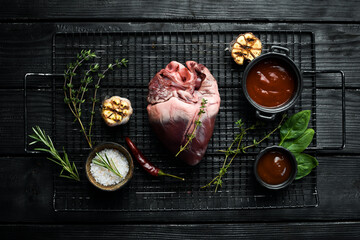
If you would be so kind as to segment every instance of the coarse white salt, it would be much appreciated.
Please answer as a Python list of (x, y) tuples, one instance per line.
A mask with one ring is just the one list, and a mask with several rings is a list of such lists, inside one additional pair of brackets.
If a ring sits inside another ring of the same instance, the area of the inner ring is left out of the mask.
[[(122, 178), (118, 176), (114, 173), (107, 169), (92, 162), (90, 164), (90, 171), (92, 175), (99, 184), (106, 186), (114, 185), (117, 184), (122, 181), (129, 171), (129, 166), (128, 162), (126, 158), (122, 153), (115, 149), (105, 149), (97, 153), (99, 154), (99, 155), (105, 159), (106, 159), (105, 155), (107, 156), (110, 161), (111, 165), (111, 166), (116, 167), (122, 177)], [(94, 159), (99, 161), (98, 157), (96, 155)]]

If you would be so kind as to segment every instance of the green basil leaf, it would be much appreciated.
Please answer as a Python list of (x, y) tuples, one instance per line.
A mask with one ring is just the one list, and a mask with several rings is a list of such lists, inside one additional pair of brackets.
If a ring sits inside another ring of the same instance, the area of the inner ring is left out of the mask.
[(296, 139), (294, 140), (286, 141), (281, 145), (291, 151), (293, 153), (300, 153), (306, 149), (308, 147), (312, 140), (315, 132), (314, 131), (313, 129), (307, 129), (303, 134)]
[(314, 168), (317, 166), (318, 166), (318, 162), (316, 158), (310, 155), (302, 153), (298, 154), (295, 154), (296, 160), (298, 165), (297, 170), (296, 180), (300, 179), (308, 175), (312, 170)]
[(297, 138), (304, 133), (308, 126), (311, 115), (311, 111), (309, 110), (304, 110), (293, 115), (284, 123), (280, 129), (280, 133), (281, 141), (283, 142), (286, 140), (295, 139)]

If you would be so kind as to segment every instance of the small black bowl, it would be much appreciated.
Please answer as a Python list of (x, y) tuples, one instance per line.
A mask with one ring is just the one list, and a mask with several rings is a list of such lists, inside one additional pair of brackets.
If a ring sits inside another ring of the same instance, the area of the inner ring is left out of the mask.
[[(274, 120), (277, 113), (284, 112), (290, 108), (294, 105), (301, 94), (303, 87), (303, 80), (301, 72), (293, 60), (288, 57), (289, 49), (282, 47), (276, 46), (272, 46), (270, 52), (262, 55), (256, 58), (249, 63), (246, 67), (244, 71), (242, 82), (242, 86), (244, 94), (249, 103), (256, 109), (256, 117), (266, 120)], [(249, 95), (246, 84), (248, 75), (251, 69), (258, 64), (267, 60), (277, 60), (283, 63), (286, 68), (293, 73), (296, 83), (296, 88), (294, 93), (291, 99), (285, 103), (281, 105), (274, 107), (267, 107), (260, 105), (253, 100)], [(273, 52), (277, 49), (285, 52), (285, 54), (281, 53)]]
[[(254, 170), (255, 176), (258, 182), (263, 186), (269, 189), (277, 190), (280, 189), (284, 188), (288, 186), (292, 183), (295, 178), (297, 174), (297, 162), (295, 157), (290, 151), (283, 147), (279, 146), (272, 146), (266, 148), (259, 153), (256, 158), (254, 166)], [(277, 151), (282, 153), (287, 156), (290, 161), (291, 165), (291, 172), (289, 178), (283, 182), (275, 185), (264, 182), (258, 174), (257, 169), (258, 163), (262, 156), (271, 151)]]

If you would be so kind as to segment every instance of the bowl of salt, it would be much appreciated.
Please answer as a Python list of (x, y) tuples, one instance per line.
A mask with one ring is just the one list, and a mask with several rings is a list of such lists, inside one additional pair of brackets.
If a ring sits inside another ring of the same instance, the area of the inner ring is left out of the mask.
[(106, 142), (100, 144), (95, 147), (89, 155), (86, 162), (85, 168), (87, 177), (91, 184), (97, 188), (106, 191), (114, 191), (119, 189), (126, 185), (127, 182), (129, 182), (133, 175), (134, 167), (133, 160), (130, 154), (124, 147), (119, 144), (111, 142)]

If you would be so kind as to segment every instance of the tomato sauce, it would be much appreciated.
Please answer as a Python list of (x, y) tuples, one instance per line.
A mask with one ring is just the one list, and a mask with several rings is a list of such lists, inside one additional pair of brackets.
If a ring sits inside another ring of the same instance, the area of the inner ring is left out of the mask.
[(251, 68), (249, 72), (247, 77), (246, 84), (247, 91), (251, 99), (261, 106), (268, 107), (277, 107), (287, 102), (291, 99), (294, 94), (295, 90), (295, 82), (294, 73), (290, 71), (286, 63), (278, 60), (269, 60), (267, 59), (259, 62)]
[(264, 154), (259, 160), (257, 167), (257, 172), (260, 178), (265, 182), (269, 184), (275, 185), (280, 184), (286, 181), (290, 176), (292, 168), (290, 160), (288, 156), (279, 151), (271, 151)]

